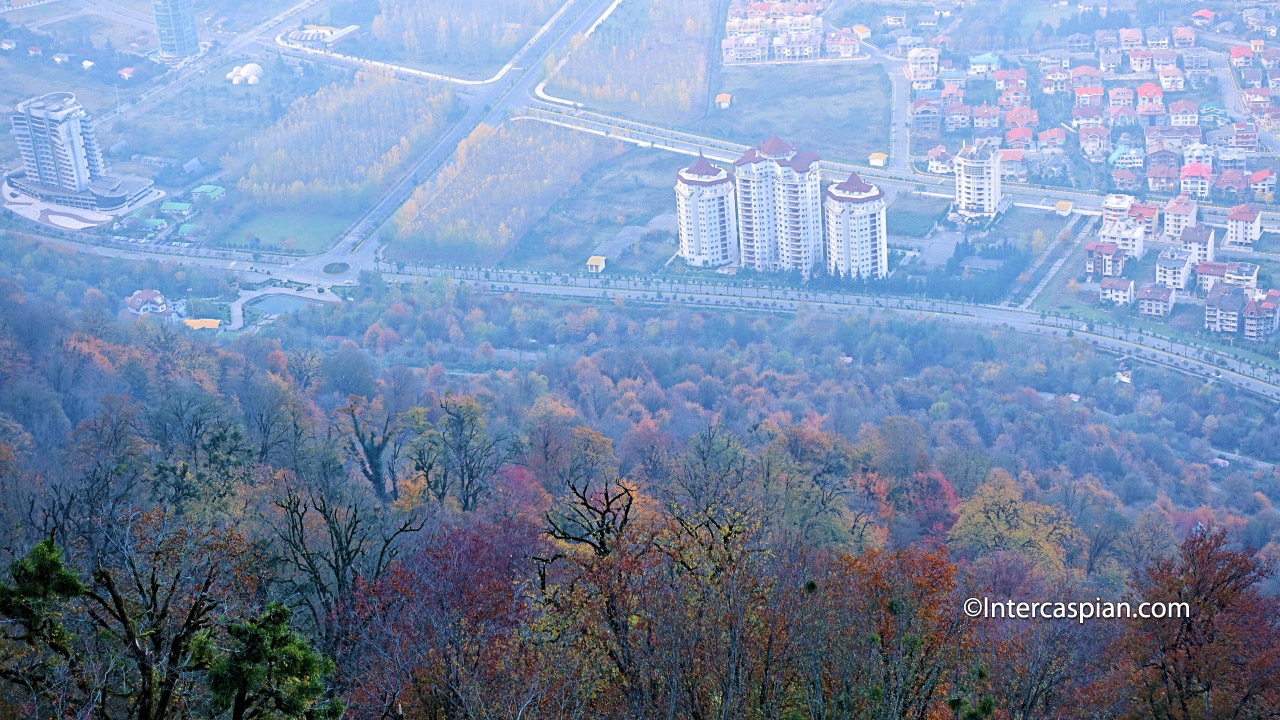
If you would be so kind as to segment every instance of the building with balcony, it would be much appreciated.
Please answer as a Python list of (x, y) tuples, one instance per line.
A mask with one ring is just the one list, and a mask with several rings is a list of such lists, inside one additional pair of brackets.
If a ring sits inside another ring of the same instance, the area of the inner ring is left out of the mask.
[(735, 163), (736, 169), (740, 263), (744, 267), (761, 272), (796, 271), (808, 276), (821, 260), (823, 248), (822, 217), (822, 197), (818, 157), (814, 152), (803, 151), (775, 136), (760, 145), (745, 152)]
[(954, 164), (956, 177), (955, 190), (955, 209), (963, 218), (994, 217), (999, 210), (1001, 199), (1000, 151), (986, 143), (964, 147), (955, 157)]
[(854, 278), (882, 278), (888, 274), (888, 258), (886, 216), (887, 205), (885, 195), (878, 187), (863, 180), (854, 172), (846, 180), (827, 189), (824, 201), (824, 224), (827, 270), (831, 275)]
[(726, 170), (713, 165), (704, 157), (700, 157), (693, 165), (678, 172), (675, 186), (679, 242), (678, 255), (693, 267), (719, 267), (738, 263), (739, 256), (736, 192), (733, 181)]

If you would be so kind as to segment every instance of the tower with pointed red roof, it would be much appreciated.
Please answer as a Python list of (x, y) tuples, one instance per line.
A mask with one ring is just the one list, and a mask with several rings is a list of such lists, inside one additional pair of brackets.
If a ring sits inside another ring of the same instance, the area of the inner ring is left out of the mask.
[(699, 267), (720, 267), (737, 263), (739, 259), (736, 194), (734, 184), (727, 171), (712, 164), (701, 155), (693, 165), (678, 172), (675, 186), (679, 241), (679, 254), (689, 265)]
[(832, 275), (853, 278), (882, 278), (888, 274), (888, 260), (885, 195), (876, 185), (868, 183), (854, 172), (846, 180), (827, 189), (824, 201), (824, 228), (827, 270)]
[(807, 277), (822, 260), (822, 198), (818, 157), (814, 152), (802, 151), (776, 136), (749, 150), (735, 162), (741, 266), (762, 272), (799, 271)]

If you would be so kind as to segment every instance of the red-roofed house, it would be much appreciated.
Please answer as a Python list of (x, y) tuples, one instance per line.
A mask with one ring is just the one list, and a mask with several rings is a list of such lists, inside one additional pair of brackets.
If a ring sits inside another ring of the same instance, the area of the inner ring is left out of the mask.
[(1073, 87), (1088, 86), (1100, 86), (1102, 83), (1102, 72), (1098, 67), (1086, 65), (1081, 65), (1071, 69), (1070, 73)]
[(1023, 68), (1017, 68), (1015, 69), (996, 70), (994, 73), (995, 84), (997, 91), (1002, 91), (1012, 88), (1025, 90), (1027, 85), (1027, 71)]
[(1164, 235), (1169, 238), (1179, 238), (1181, 234), (1187, 227), (1197, 224), (1198, 212), (1198, 204), (1195, 200), (1185, 195), (1178, 195), (1168, 201), (1164, 209)]
[(1257, 342), (1265, 341), (1280, 328), (1280, 290), (1272, 289), (1265, 292), (1259, 291), (1251, 291), (1251, 298), (1243, 310), (1244, 326), (1243, 332), (1245, 339)]
[(1005, 143), (1009, 148), (1027, 150), (1033, 148), (1032, 129), (1024, 127), (1018, 127), (1008, 130), (1005, 134)]
[(1115, 243), (1095, 241), (1090, 241), (1086, 247), (1085, 273), (1091, 275), (1100, 275), (1106, 277), (1117, 277), (1123, 274), (1126, 256)]
[(133, 315), (155, 315), (163, 317), (171, 317), (174, 312), (164, 295), (157, 290), (139, 290), (124, 300), (126, 309)]
[(1200, 27), (1205, 27), (1214, 22), (1216, 16), (1215, 12), (1208, 9), (1202, 9), (1192, 14), (1192, 21), (1195, 26)]
[(1127, 51), (1139, 48), (1144, 47), (1145, 41), (1141, 28), (1119, 28), (1118, 33), (1120, 48)]
[(1086, 127), (1079, 130), (1079, 141), (1082, 153), (1088, 156), (1100, 155), (1111, 151), (1110, 133), (1108, 129), (1100, 127)]
[(945, 106), (943, 110), (943, 120), (945, 129), (949, 132), (955, 132), (972, 127), (972, 110), (969, 106), (962, 103), (952, 103)]
[(1248, 46), (1233, 46), (1230, 50), (1230, 61), (1231, 65), (1237, 68), (1245, 68), (1252, 67), (1254, 53)]
[(1180, 172), (1180, 192), (1191, 197), (1208, 198), (1210, 193), (1212, 172), (1210, 166), (1203, 163), (1194, 162), (1183, 166)]
[(1075, 107), (1101, 107), (1104, 94), (1104, 89), (1100, 86), (1083, 86), (1075, 88)]
[(1244, 101), (1251, 111), (1258, 112), (1271, 106), (1271, 92), (1269, 87), (1267, 88), (1245, 88), (1243, 91), (1243, 97)]
[(1180, 92), (1185, 90), (1185, 77), (1182, 71), (1176, 67), (1167, 67), (1159, 70), (1158, 75), (1160, 83), (1160, 87), (1165, 91), (1170, 92)]
[(1254, 197), (1267, 202), (1271, 202), (1269, 195), (1275, 192), (1276, 184), (1276, 175), (1270, 168), (1255, 171), (1249, 177), (1250, 189)]
[(1029, 127), (1033, 128), (1039, 125), (1039, 120), (1038, 111), (1032, 109), (1028, 107), (1016, 107), (1005, 114), (1005, 126), (1012, 128)]
[(1135, 73), (1147, 73), (1153, 70), (1153, 51), (1143, 48), (1131, 51), (1128, 56), (1131, 70)]
[(1042, 152), (1063, 152), (1066, 142), (1066, 130), (1060, 127), (1056, 127), (1040, 132), (1037, 137), (1038, 146)]
[(1139, 176), (1135, 171), (1127, 168), (1118, 168), (1112, 171), (1112, 181), (1116, 189), (1121, 190), (1136, 190), (1140, 184)]
[(1131, 304), (1135, 300), (1134, 281), (1128, 278), (1108, 277), (1102, 280), (1100, 284), (1100, 301), (1123, 305)]
[(1214, 190), (1231, 201), (1238, 202), (1246, 197), (1249, 187), (1248, 179), (1243, 171), (1236, 169), (1224, 169), (1218, 177), (1214, 185)]
[(1153, 192), (1167, 193), (1176, 191), (1179, 187), (1179, 169), (1171, 166), (1154, 166), (1147, 171), (1147, 180), (1148, 188)]
[(1141, 108), (1148, 105), (1163, 105), (1163, 91), (1157, 84), (1150, 82), (1145, 82), (1137, 88), (1135, 92), (1137, 101), (1137, 107)]
[(1172, 40), (1174, 48), (1188, 48), (1194, 46), (1196, 42), (1196, 32), (1193, 28), (1185, 26), (1177, 26), (1172, 29)]
[(1235, 246), (1250, 246), (1261, 238), (1261, 212), (1257, 207), (1245, 204), (1232, 207), (1228, 214), (1226, 232), (1223, 244)]
[(989, 105), (985, 103), (972, 109), (973, 127), (976, 129), (993, 129), (999, 127), (1000, 119), (1000, 113), (999, 108)]
[(1111, 107), (1133, 107), (1135, 104), (1135, 93), (1133, 88), (1120, 86), (1111, 88), (1108, 92), (1108, 105)]
[(954, 156), (946, 149), (945, 145), (941, 144), (931, 149), (927, 154), (928, 160), (927, 172), (934, 174), (952, 174), (954, 171)]
[(1107, 124), (1112, 127), (1121, 127), (1137, 125), (1137, 113), (1133, 108), (1124, 106), (1116, 106), (1108, 109)]
[(997, 105), (1004, 110), (1008, 110), (1017, 107), (1029, 107), (1031, 100), (1029, 93), (1024, 90), (1016, 88), (1009, 88), (1000, 94), (997, 100)]
[(1170, 124), (1174, 126), (1187, 127), (1199, 125), (1199, 118), (1198, 105), (1193, 101), (1183, 99), (1169, 104), (1170, 120)]
[(1160, 211), (1159, 206), (1153, 204), (1139, 203), (1135, 203), (1130, 206), (1128, 213), (1128, 218), (1143, 227), (1149, 236), (1154, 237), (1157, 233), (1157, 229)]

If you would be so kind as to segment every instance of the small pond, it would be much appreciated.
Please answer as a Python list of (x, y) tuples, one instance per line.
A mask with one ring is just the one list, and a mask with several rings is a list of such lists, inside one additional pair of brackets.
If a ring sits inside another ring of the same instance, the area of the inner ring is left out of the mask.
[(259, 311), (269, 315), (278, 315), (305, 309), (316, 301), (289, 295), (268, 295), (250, 302), (250, 306)]

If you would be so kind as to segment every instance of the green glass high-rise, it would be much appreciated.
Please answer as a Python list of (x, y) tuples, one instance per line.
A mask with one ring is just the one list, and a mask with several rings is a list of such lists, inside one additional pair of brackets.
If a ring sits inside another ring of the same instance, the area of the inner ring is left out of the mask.
[(181, 59), (196, 55), (199, 51), (199, 46), (193, 0), (152, 0), (156, 19), (158, 36), (161, 54), (167, 59)]

